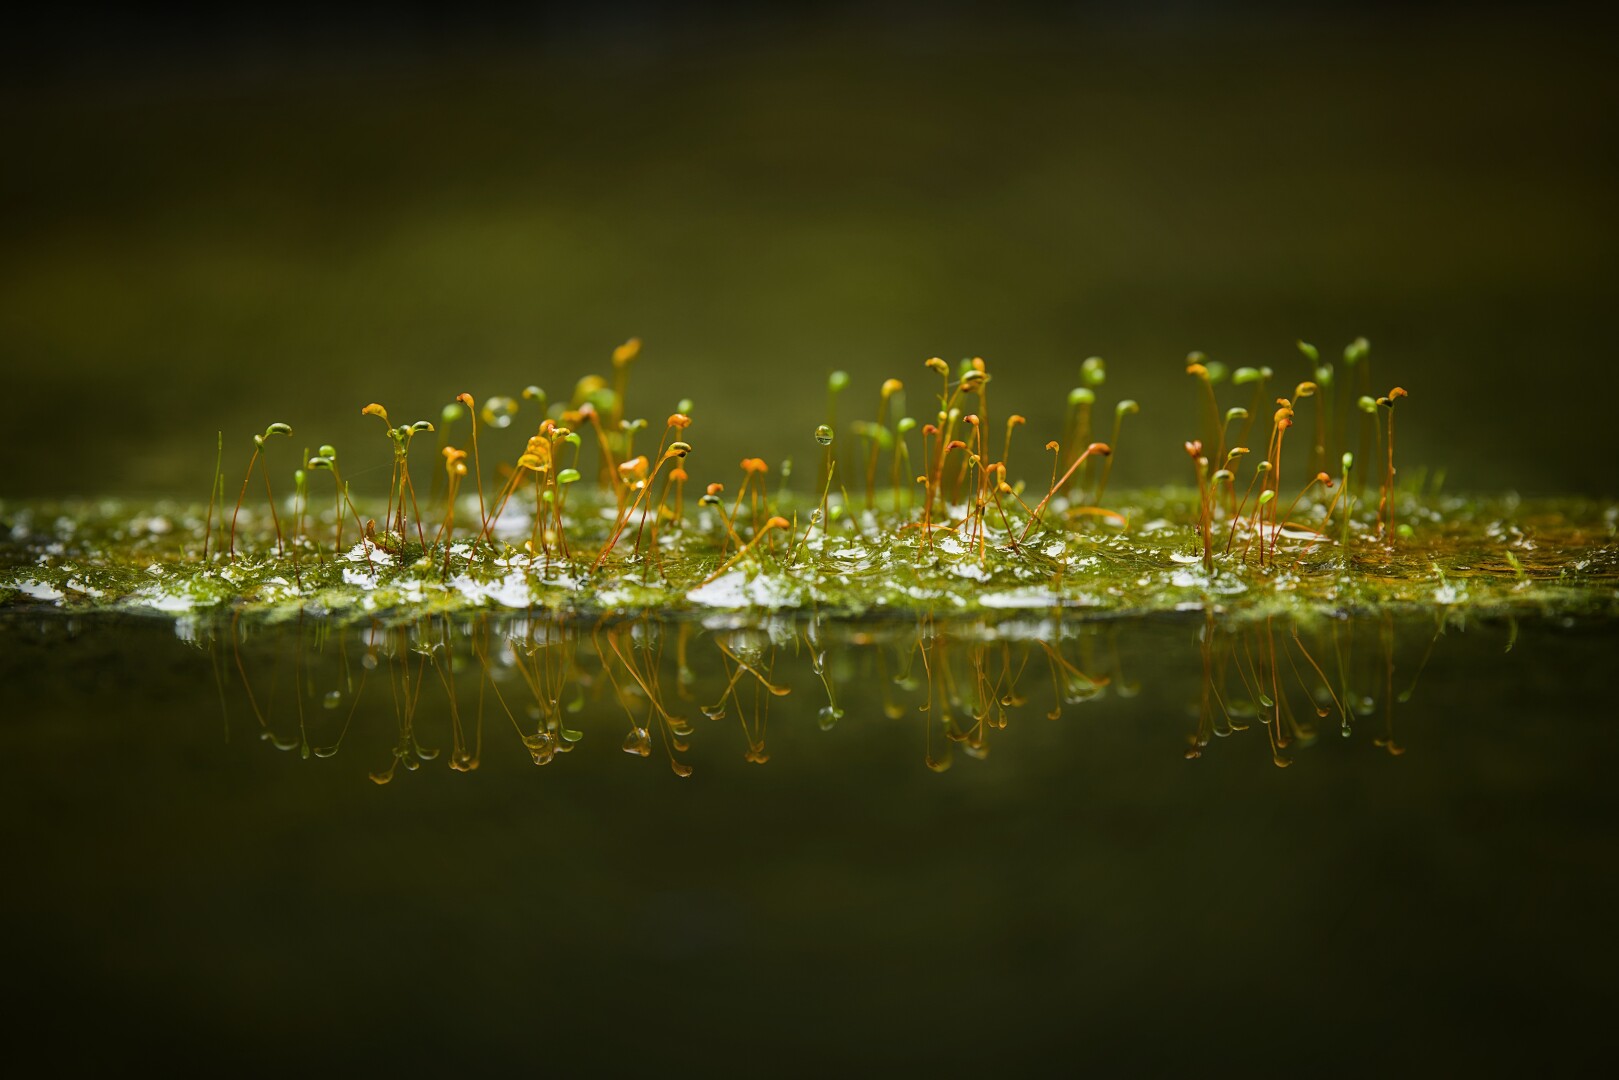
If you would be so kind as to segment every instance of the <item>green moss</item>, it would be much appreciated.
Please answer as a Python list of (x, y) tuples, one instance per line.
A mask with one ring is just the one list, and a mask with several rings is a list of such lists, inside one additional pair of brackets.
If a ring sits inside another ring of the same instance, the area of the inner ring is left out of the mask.
[(305, 541), (278, 558), (267, 514), (244, 514), (238, 557), (200, 559), (205, 508), (174, 503), (0, 503), (0, 603), (10, 610), (42, 605), (77, 611), (235, 609), (273, 619), (303, 611), (337, 618), (414, 617), (492, 607), (541, 610), (578, 618), (649, 613), (667, 616), (716, 610), (812, 609), (840, 616), (988, 614), (1058, 608), (1080, 617), (1211, 609), (1232, 617), (1390, 610), (1591, 617), (1619, 615), (1619, 505), (1579, 500), (1401, 498), (1402, 536), (1392, 545), (1374, 541), (1370, 520), (1354, 522), (1347, 553), (1333, 538), (1282, 537), (1272, 567), (1241, 558), (1241, 539), (1206, 571), (1200, 556), (1197, 494), (1180, 488), (1121, 494), (1110, 502), (1128, 518), (1128, 527), (1082, 515), (1065, 521), (1060, 510), (1015, 546), (1019, 515), (1011, 533), (986, 526), (982, 551), (952, 531), (936, 530), (925, 544), (920, 530), (886, 514), (848, 513), (834, 496), (828, 532), (807, 526), (817, 508), (788, 496), (773, 508), (797, 525), (768, 535), (739, 561), (716, 509), (688, 511), (681, 526), (665, 521), (654, 554), (635, 556), (626, 542), (594, 573), (594, 555), (612, 527), (612, 509), (583, 491), (570, 499), (567, 524), (576, 546), (573, 559), (533, 557), (521, 549), (529, 526), (513, 519), (510, 534), (476, 550), (464, 534), (447, 551), (389, 538), (361, 546), (348, 537), (340, 557)]

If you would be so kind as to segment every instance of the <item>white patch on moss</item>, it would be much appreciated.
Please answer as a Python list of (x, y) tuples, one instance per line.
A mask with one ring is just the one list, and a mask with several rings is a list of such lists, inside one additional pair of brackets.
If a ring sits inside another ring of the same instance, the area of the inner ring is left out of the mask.
[(65, 594), (61, 591), (46, 583), (31, 579), (17, 582), (15, 587), (26, 595), (38, 600), (60, 601)]
[(128, 598), (128, 602), (136, 606), (166, 613), (188, 612), (196, 606), (192, 597), (183, 593), (167, 591), (157, 587), (148, 587), (139, 590)]
[(988, 593), (979, 597), (979, 604), (984, 607), (995, 609), (1022, 609), (1045, 608), (1060, 603), (1061, 599), (1057, 594), (1047, 589), (1034, 587), (1027, 587)]
[(950, 572), (955, 576), (980, 582), (989, 580), (992, 575), (986, 567), (980, 566), (975, 560), (955, 563), (950, 566)]
[(739, 569), (728, 572), (711, 582), (689, 591), (685, 596), (689, 601), (709, 607), (733, 609), (751, 607), (776, 609), (796, 606), (798, 600), (787, 581), (764, 574), (757, 574), (750, 578), (747, 571)]

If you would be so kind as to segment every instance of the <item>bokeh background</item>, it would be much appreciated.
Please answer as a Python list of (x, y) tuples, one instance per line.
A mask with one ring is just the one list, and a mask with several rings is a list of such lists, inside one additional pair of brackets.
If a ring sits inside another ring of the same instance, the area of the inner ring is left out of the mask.
[(1115, 474), (1127, 484), (1180, 479), (1196, 404), (1181, 367), (1189, 349), (1303, 378), (1295, 337), (1335, 354), (1355, 334), (1371, 338), (1377, 381), (1409, 388), (1401, 461), (1447, 468), (1450, 487), (1613, 493), (1612, 406), (1619, 77), (1600, 27), (1565, 10), (1456, 5), (1079, 4), (1065, 7), (857, 4), (772, 9), (701, 4), (672, 17), (653, 5), (613, 2), (437, 17), (405, 6), (340, 16), (278, 5), (192, 20), (83, 10), (19, 22), (1, 48), (0, 357), (9, 404), (0, 494), (161, 493), (205, 497), (219, 428), (241, 467), (254, 430), (285, 420), (303, 443), (337, 442), (361, 485), (388, 452), (358, 408), (381, 399), (398, 419), (433, 416), (459, 390), (485, 397), (536, 383), (559, 396), (633, 333), (647, 342), (633, 379), (631, 413), (660, 419), (682, 396), (695, 399), (693, 478), (731, 480), (740, 456), (812, 458), (828, 370), (855, 376), (846, 414), (868, 411), (886, 375), (923, 387), (923, 358), (984, 355), (996, 376), (994, 405), (1030, 416), (1029, 452), (1057, 432), (1062, 401), (1088, 354), (1110, 361), (1102, 404), (1130, 395), (1145, 406)]
[[(1293, 342), (1371, 338), (1380, 383), (1402, 382), (1401, 462), (1448, 468), (1451, 487), (1612, 494), (1619, 80), (1605, 28), (1566, 9), (1436, 4), (1097, 3), (1041, 7), (949, 3), (659, 7), (603, 0), (439, 16), (405, 2), (351, 14), (281, 3), (195, 17), (74, 7), (8, 16), (0, 37), (0, 353), (6, 396), (0, 497), (107, 492), (205, 497), (221, 428), (238, 478), (255, 430), (285, 420), (301, 445), (337, 442), (356, 487), (385, 483), (388, 447), (359, 407), (380, 398), (400, 420), (434, 415), (455, 392), (510, 393), (535, 382), (560, 395), (630, 334), (644, 338), (631, 409), (654, 419), (694, 397), (692, 479), (733, 479), (742, 455), (811, 457), (829, 369), (855, 376), (845, 420), (893, 373), (920, 390), (925, 356), (989, 358), (994, 406), (1030, 416), (1023, 461), (1052, 433), (1086, 355), (1110, 360), (1104, 405), (1126, 394), (1145, 406), (1119, 454), (1116, 483), (1182, 480), (1198, 408), (1182, 364), (1188, 350), (1303, 375)], [(366, 692), (365, 639), (310, 617), (258, 626), (8, 605), (0, 614), (0, 845), (15, 883), (0, 900), (0, 1030), (58, 1063), (241, 1060), (272, 1067), (466, 1065), (481, 1053), (549, 1064), (832, 1074), (854, 1061), (999, 1075), (1017, 1060), (1119, 1061), (1135, 1071), (1190, 1073), (1224, 1060), (1342, 1073), (1576, 1073), (1611, 1056), (1612, 913), (1619, 905), (1611, 627), (1552, 620), (1335, 620), (1320, 629), (1367, 715), (1276, 769), (1261, 729), (1183, 759), (1204, 692), (1200, 617), (1025, 628), (1117, 679), (1100, 698), (1047, 721), (1047, 672), (1033, 642), (1023, 706), (988, 756), (935, 777), (922, 762), (934, 713), (881, 707), (918, 655), (898, 642), (888, 669), (802, 624), (770, 624), (796, 689), (770, 712), (771, 765), (745, 763), (734, 723), (698, 713), (729, 677), (707, 627), (693, 631), (693, 781), (620, 752), (625, 717), (597, 679), (578, 754), (537, 774), (490, 703), (487, 766), (468, 778), (437, 764), (380, 789), (365, 778), (394, 746), (400, 707), (387, 657)], [(417, 671), (422, 739), (453, 746), (432, 647), (395, 653)], [(256, 723), (324, 740), (340, 718), (361, 714), (340, 756), (276, 753)], [(663, 656), (663, 686), (676, 689), (674, 625), (619, 631)], [(568, 648), (528, 618), (490, 631)], [(835, 685), (846, 716), (823, 732), (822, 692)], [(484, 691), (464, 650), (462, 716)], [(923, 622), (936, 662), (947, 620)]]

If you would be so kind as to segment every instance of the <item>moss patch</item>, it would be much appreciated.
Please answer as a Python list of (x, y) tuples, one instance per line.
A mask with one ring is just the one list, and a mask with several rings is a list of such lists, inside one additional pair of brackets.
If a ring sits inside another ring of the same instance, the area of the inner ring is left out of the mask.
[[(954, 529), (902, 528), (899, 518), (833, 505), (829, 529), (809, 526), (816, 507), (787, 501), (775, 508), (795, 524), (767, 535), (741, 557), (718, 512), (706, 508), (661, 528), (657, 546), (637, 555), (623, 542), (597, 570), (591, 566), (613, 523), (613, 509), (582, 497), (570, 511), (571, 558), (532, 556), (522, 548), (531, 525), (513, 516), (487, 545), (461, 534), (448, 549), (381, 536), (332, 551), (331, 520), (311, 522), (309, 536), (279, 552), (267, 514), (245, 515), (236, 558), (200, 556), (205, 507), (166, 502), (0, 503), (0, 604), (12, 609), (42, 605), (80, 611), (234, 609), (272, 619), (304, 612), (337, 618), (413, 617), (486, 608), (537, 609), (580, 619), (650, 613), (668, 616), (718, 610), (817, 610), (840, 616), (987, 614), (1032, 609), (1101, 616), (1212, 609), (1228, 616), (1453, 609), (1482, 614), (1606, 617), (1619, 613), (1619, 506), (1587, 500), (1520, 501), (1513, 497), (1406, 499), (1399, 510), (1403, 534), (1391, 545), (1373, 540), (1371, 521), (1355, 521), (1346, 551), (1337, 540), (1290, 529), (1278, 538), (1273, 565), (1260, 567), (1239, 534), (1229, 553), (1219, 544), (1211, 572), (1200, 558), (1197, 493), (1173, 488), (1127, 494), (1114, 502), (1129, 523), (1066, 517), (1059, 502), (1025, 540), (986, 523), (980, 543)], [(755, 535), (738, 523), (741, 541)]]

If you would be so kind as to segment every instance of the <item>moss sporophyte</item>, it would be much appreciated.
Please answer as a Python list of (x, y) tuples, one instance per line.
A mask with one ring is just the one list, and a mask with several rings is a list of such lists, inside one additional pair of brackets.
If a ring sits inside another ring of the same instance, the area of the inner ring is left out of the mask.
[[(381, 422), (387, 447), (365, 451), (360, 470), (389, 469), (383, 497), (356, 494), (345, 480), (335, 444), (302, 455), (279, 497), (272, 483), (274, 436), (293, 436), (284, 422), (257, 433), (227, 525), (222, 435), (206, 504), (164, 509), (170, 528), (142, 537), (116, 507), (9, 505), (0, 590), (13, 601), (174, 609), (224, 604), (268, 612), (433, 613), (493, 604), (583, 615), (738, 608), (950, 612), (1053, 608), (1104, 613), (1163, 610), (1363, 610), (1393, 606), (1614, 611), (1614, 507), (1562, 504), (1529, 542), (1511, 518), (1521, 507), (1444, 495), (1423, 471), (1399, 483), (1393, 417), (1408, 395), (1403, 386), (1372, 395), (1370, 346), (1361, 338), (1344, 349), (1341, 375), (1310, 344), (1298, 343), (1307, 376), (1276, 397), (1270, 367), (1227, 368), (1196, 352), (1184, 364), (1197, 403), (1198, 429), (1155, 435), (1183, 445), (1192, 467), (1167, 488), (1121, 492), (1110, 484), (1127, 416), (1144, 413), (1135, 399), (1121, 398), (1095, 418), (1108, 367), (1096, 356), (1080, 362), (1060, 430), (1032, 454), (1023, 414), (995, 411), (992, 368), (983, 358), (923, 360), (918, 373), (929, 392), (910, 396), (900, 376), (883, 379), (869, 416), (839, 420), (847, 373), (829, 378), (826, 422), (802, 434), (819, 461), (811, 491), (789, 488), (790, 462), (748, 457), (732, 468), (702, 463), (703, 412), (687, 399), (674, 404), (654, 445), (637, 435), (657, 429), (625, 412), (640, 341), (632, 339), (611, 352), (611, 378), (586, 374), (562, 400), (534, 386), (479, 402), (470, 391), (447, 397), (437, 420), (395, 425), (380, 402), (355, 407), (356, 418)], [(411, 453), (417, 435), (435, 437), (431, 485), (418, 484)], [(317, 470), (333, 477), (329, 502), (310, 481)], [(255, 469), (265, 484), (262, 500), (249, 497)], [(685, 488), (695, 478), (703, 494), (688, 508)]]

